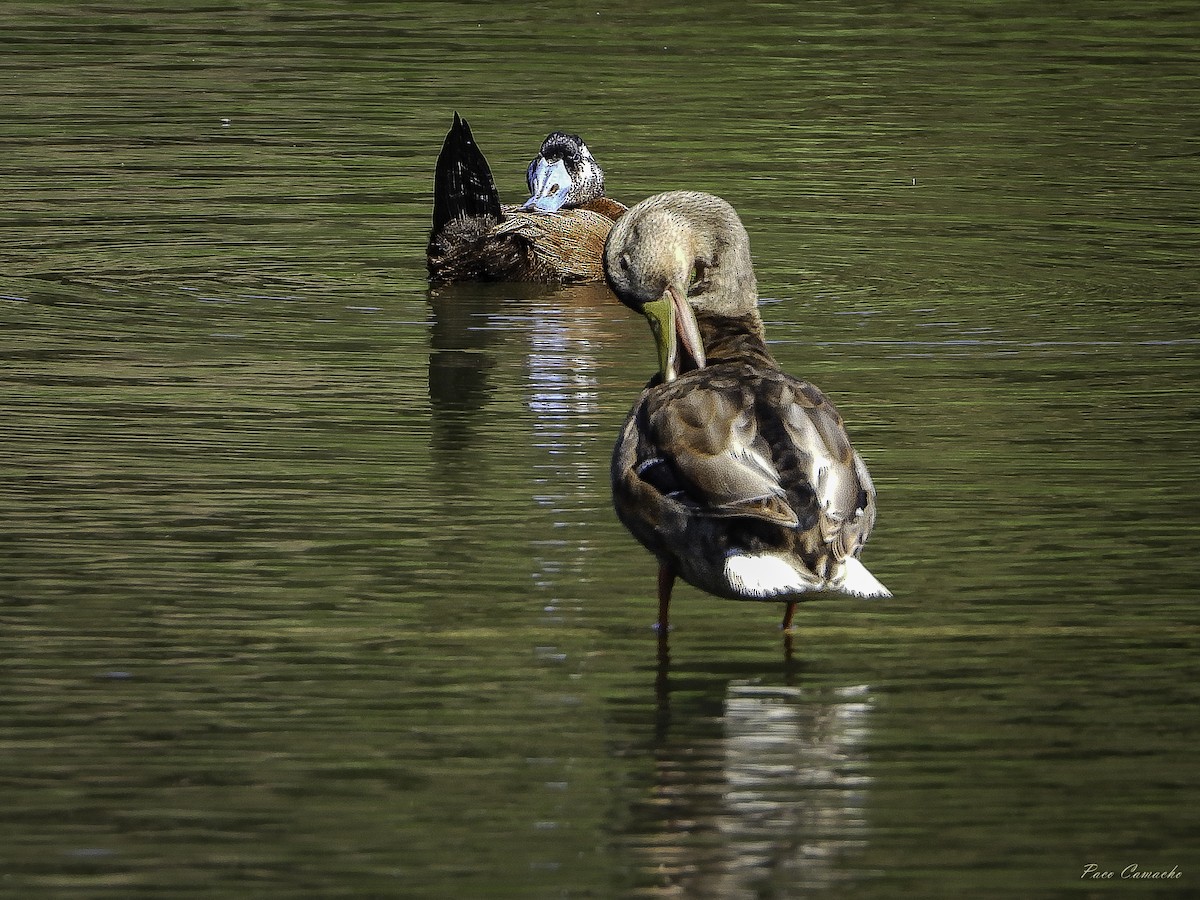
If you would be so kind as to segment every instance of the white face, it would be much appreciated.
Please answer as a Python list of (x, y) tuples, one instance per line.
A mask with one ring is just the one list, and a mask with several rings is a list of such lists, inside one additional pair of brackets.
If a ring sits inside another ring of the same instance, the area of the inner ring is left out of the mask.
[(543, 151), (531, 162), (527, 175), (530, 197), (523, 205), (523, 209), (544, 212), (555, 212), (564, 207), (581, 205), (604, 194), (603, 172), (586, 145), (576, 137), (565, 135), (552, 135), (543, 146)]

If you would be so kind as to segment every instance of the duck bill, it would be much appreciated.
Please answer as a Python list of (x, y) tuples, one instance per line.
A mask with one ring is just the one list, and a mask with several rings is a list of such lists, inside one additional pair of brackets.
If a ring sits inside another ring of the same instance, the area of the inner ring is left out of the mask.
[[(704, 367), (706, 360), (699, 328), (685, 292), (674, 286), (669, 286), (660, 299), (643, 304), (642, 311), (648, 320), (656, 342), (661, 377), (664, 382), (671, 382), (687, 369)], [(685, 362), (691, 362), (685, 369)]]
[(529, 199), (522, 205), (522, 209), (548, 213), (557, 212), (565, 205), (572, 186), (572, 180), (562, 160), (552, 163), (539, 156), (531, 163), (528, 174), (528, 184), (531, 195)]

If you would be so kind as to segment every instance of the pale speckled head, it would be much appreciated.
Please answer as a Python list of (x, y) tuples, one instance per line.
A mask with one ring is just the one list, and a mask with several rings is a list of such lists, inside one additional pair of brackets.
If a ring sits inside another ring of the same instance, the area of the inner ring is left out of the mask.
[(731, 205), (715, 195), (688, 191), (673, 191), (649, 197), (628, 210), (615, 224), (605, 244), (604, 269), (609, 285), (623, 303), (648, 316), (658, 344), (663, 378), (670, 381), (682, 366), (675, 343), (676, 336), (696, 365), (703, 366), (705, 359), (695, 315), (757, 317), (757, 289), (746, 230)]
[(527, 175), (530, 197), (523, 205), (522, 209), (543, 212), (555, 212), (562, 208), (575, 207), (604, 196), (604, 173), (581, 138), (577, 135), (560, 132), (554, 132), (547, 136), (538, 155), (530, 164)]
[(690, 191), (672, 191), (649, 197), (629, 209), (617, 222), (606, 241), (605, 272), (612, 289), (625, 304), (639, 310), (642, 303), (661, 297), (670, 284), (682, 289), (696, 312), (737, 317), (757, 311), (757, 289), (746, 231), (732, 206), (716, 195)]

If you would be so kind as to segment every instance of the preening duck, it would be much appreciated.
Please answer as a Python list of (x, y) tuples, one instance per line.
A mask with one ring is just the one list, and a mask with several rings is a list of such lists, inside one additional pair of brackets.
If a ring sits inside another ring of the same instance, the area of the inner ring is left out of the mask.
[(658, 348), (660, 370), (637, 399), (615, 445), (611, 470), (614, 504), (619, 519), (659, 561), (659, 634), (666, 635), (671, 589), (676, 577), (721, 598), (786, 602), (783, 628), (790, 629), (797, 602), (820, 590), (869, 597), (891, 595), (858, 559), (876, 518), (876, 494), (864, 462), (852, 448), (839, 413), (818, 387), (784, 373), (767, 348), (746, 231), (732, 206), (714, 195), (676, 190), (649, 198), (632, 207), (612, 228), (603, 260), (608, 284), (624, 304), (647, 316)]
[(526, 174), (531, 197), (519, 206), (502, 206), (488, 163), (475, 142), (467, 121), (456, 113), (436, 164), (433, 225), (427, 250), (427, 264), (431, 279), (438, 282), (470, 280), (578, 283), (603, 280), (602, 258), (604, 243), (613, 223), (627, 208), (604, 194), (604, 174), (580, 136), (556, 131), (547, 136)]

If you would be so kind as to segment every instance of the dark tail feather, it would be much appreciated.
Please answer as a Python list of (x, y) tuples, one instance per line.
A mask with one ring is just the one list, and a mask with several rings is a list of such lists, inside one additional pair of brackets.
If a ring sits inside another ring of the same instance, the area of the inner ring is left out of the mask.
[(501, 217), (501, 208), (498, 194), (486, 159), (475, 143), (468, 123), (455, 112), (453, 124), (446, 137), (436, 165), (434, 192), (433, 234), (438, 234), (447, 223), (458, 217)]

